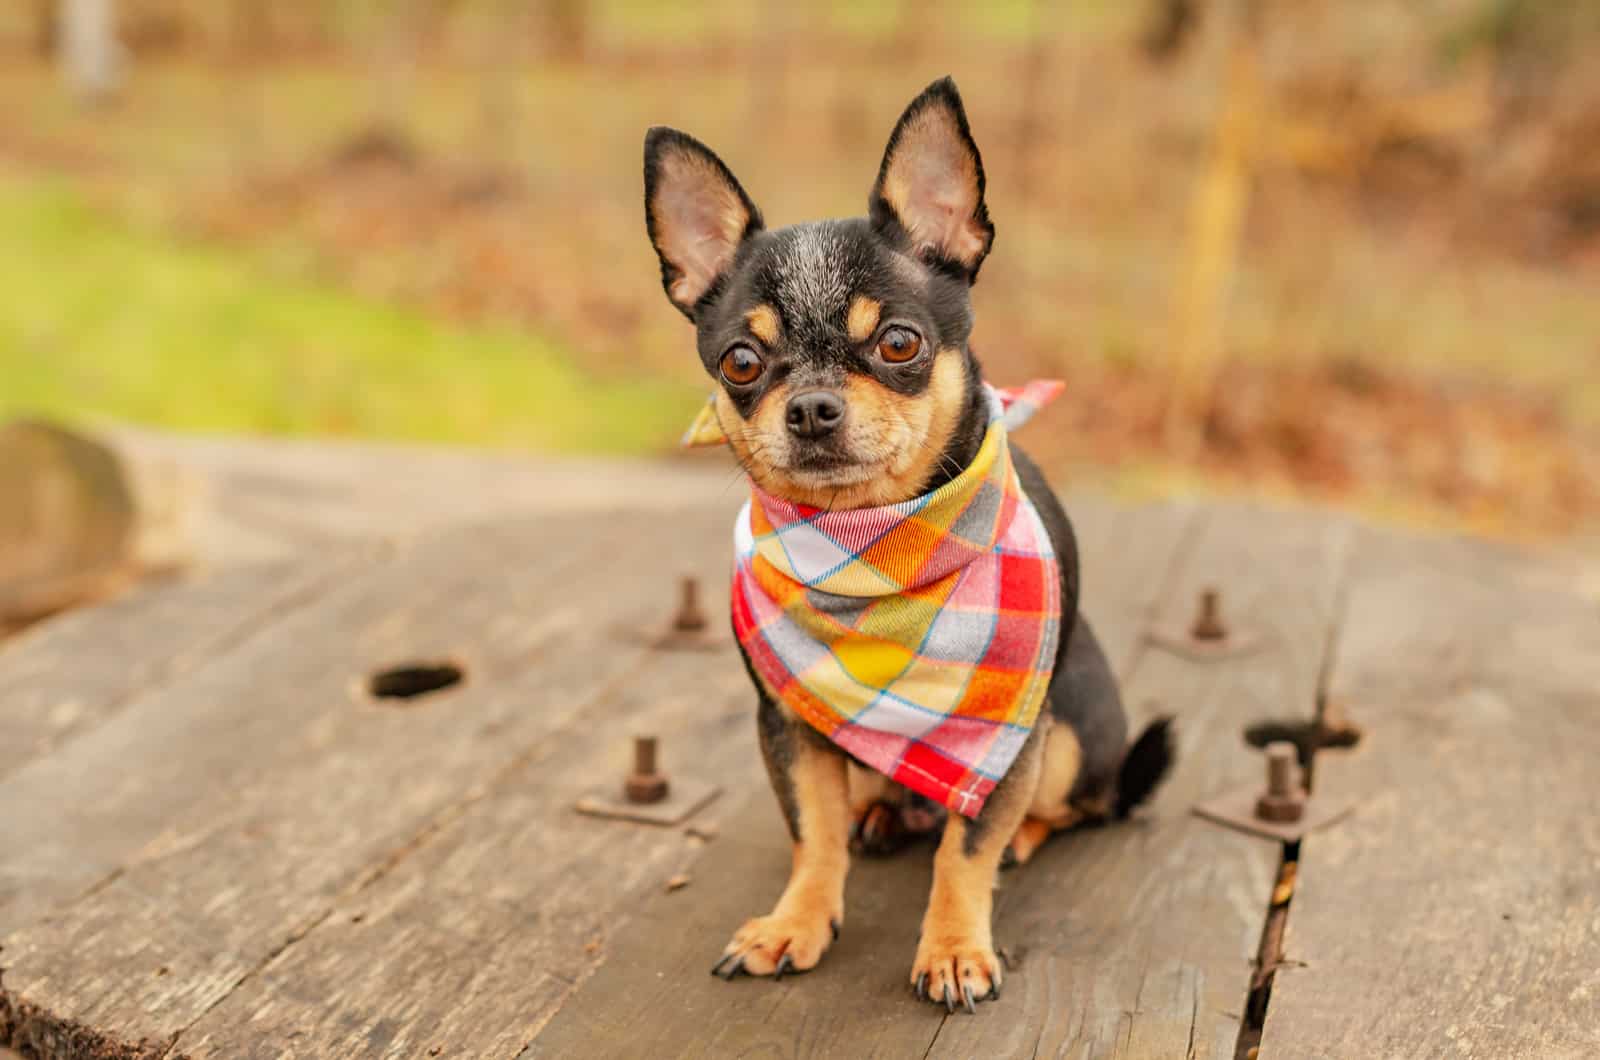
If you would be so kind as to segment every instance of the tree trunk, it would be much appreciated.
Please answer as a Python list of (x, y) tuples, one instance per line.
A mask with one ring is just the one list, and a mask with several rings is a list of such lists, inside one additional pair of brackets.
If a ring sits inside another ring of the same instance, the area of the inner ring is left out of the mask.
[(79, 98), (90, 103), (104, 102), (114, 96), (120, 85), (123, 59), (116, 31), (116, 14), (112, 0), (61, 0), (60, 17), (62, 67), (68, 85)]
[(59, 0), (33, 0), (33, 42), (35, 53), (42, 59), (48, 60), (57, 54), (59, 31), (57, 5)]

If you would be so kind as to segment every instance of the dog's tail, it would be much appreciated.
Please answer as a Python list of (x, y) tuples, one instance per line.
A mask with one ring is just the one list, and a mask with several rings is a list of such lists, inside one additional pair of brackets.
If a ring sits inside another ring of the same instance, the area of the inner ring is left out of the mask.
[(1165, 777), (1175, 758), (1171, 716), (1162, 716), (1151, 722), (1128, 749), (1119, 771), (1113, 815), (1119, 819), (1127, 817), (1132, 810), (1150, 796)]

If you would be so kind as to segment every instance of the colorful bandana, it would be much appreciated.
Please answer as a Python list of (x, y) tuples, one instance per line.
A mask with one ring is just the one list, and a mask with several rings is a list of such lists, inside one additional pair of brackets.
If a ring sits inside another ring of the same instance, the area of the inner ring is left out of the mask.
[(958, 478), (920, 498), (877, 508), (825, 511), (794, 504), (755, 488), (736, 522), (732, 602), (734, 631), (769, 693), (855, 758), (891, 779), (968, 817), (975, 817), (1024, 744), (1045, 698), (1056, 656), (1061, 610), (1059, 569), (1047, 532), (1016, 478), (1007, 433), (1062, 391), (1063, 383), (1043, 380), (1011, 392), (989, 388), (991, 423), (975, 460)]

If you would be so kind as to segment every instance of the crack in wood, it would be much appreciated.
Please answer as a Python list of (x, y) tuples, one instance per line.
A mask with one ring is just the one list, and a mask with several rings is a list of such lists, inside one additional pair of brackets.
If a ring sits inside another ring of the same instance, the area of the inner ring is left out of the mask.
[[(1277, 969), (1285, 964), (1283, 947), (1304, 840), (1283, 843), (1273, 892), (1269, 897), (1263, 928), (1247, 995), (1235, 1051), (1235, 1060), (1257, 1060)], [(1316, 756), (1322, 749), (1352, 746), (1359, 734), (1346, 743), (1316, 738), (1322, 733), (1351, 730), (1333, 724), (1329, 715), (1329, 689), (1351, 589), (1348, 568), (1352, 546), (1348, 540), (1339, 558), (1340, 571), (1335, 590), (1332, 612), (1318, 673), (1312, 722), (1304, 727), (1308, 738), (1297, 742), (1301, 759), (1303, 783), (1309, 796), (1313, 790)], [(1280, 903), (1278, 895), (1288, 887)]]

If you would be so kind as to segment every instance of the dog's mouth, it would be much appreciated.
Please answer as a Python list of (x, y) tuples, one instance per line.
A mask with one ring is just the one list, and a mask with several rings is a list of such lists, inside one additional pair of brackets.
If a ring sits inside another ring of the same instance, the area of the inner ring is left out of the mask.
[(804, 443), (791, 446), (784, 462), (772, 469), (786, 477), (808, 486), (830, 486), (854, 484), (865, 481), (880, 470), (884, 463), (880, 460), (867, 460), (843, 447), (833, 444)]

